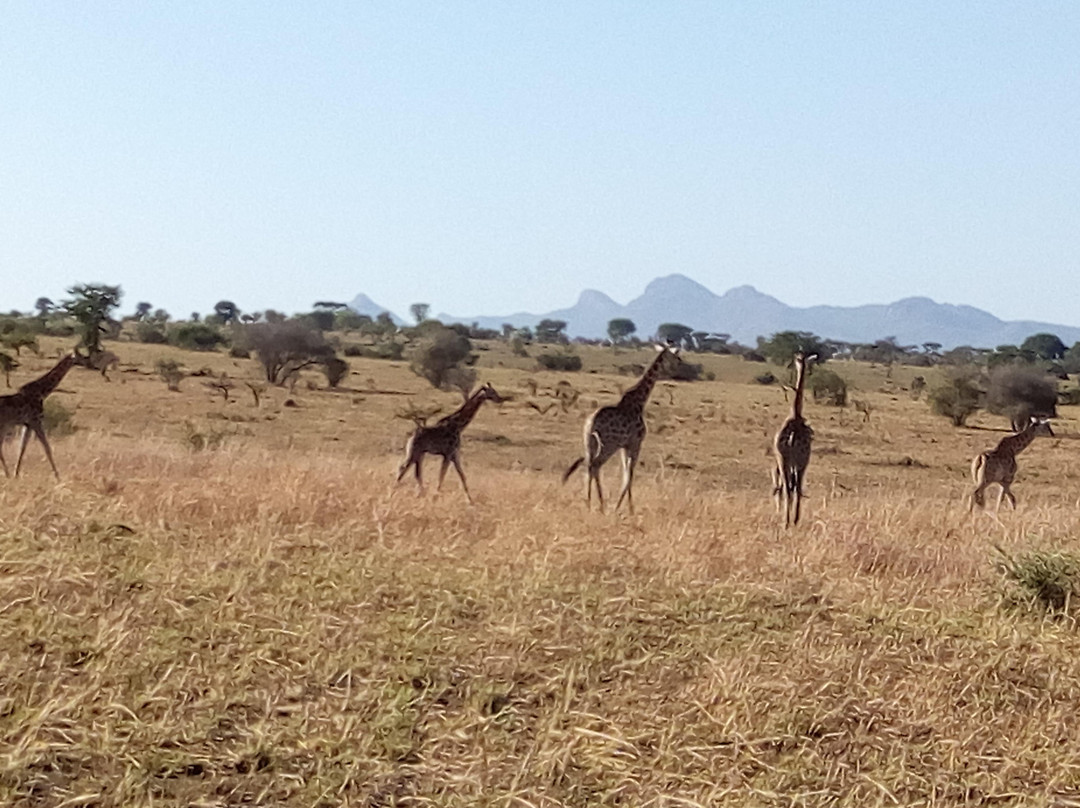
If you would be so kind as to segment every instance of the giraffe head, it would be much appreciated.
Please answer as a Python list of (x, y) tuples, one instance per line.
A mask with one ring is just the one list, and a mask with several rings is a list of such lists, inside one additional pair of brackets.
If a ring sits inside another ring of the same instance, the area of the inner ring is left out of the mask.
[(502, 396), (494, 389), (490, 383), (486, 383), (473, 395), (480, 401), (491, 401), (495, 403), (502, 403), (508, 400), (507, 398)]
[(678, 345), (656, 343), (654, 346), (659, 355), (656, 364), (659, 370), (667, 373), (670, 377), (675, 378), (679, 367), (684, 364), (679, 355), (681, 350)]
[(1029, 428), (1032, 428), (1035, 436), (1055, 437), (1050, 425), (1049, 419), (1045, 417), (1031, 416)]

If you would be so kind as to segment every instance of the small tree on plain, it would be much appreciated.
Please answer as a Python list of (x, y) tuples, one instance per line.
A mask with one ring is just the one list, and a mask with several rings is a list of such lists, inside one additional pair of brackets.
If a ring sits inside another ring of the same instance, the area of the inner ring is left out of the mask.
[(223, 300), (215, 304), (214, 309), (214, 313), (221, 318), (222, 323), (229, 324), (238, 320), (240, 314), (240, 310), (233, 301)]
[(245, 327), (242, 342), (254, 351), (264, 370), (266, 380), (271, 384), (282, 385), (292, 375), (307, 367), (324, 362), (335, 352), (320, 332), (314, 330), (295, 320), (278, 323), (256, 323)]
[(336, 355), (333, 355), (326, 358), (323, 362), (323, 369), (329, 387), (336, 389), (340, 383), (349, 374), (350, 370), (348, 363)]
[(928, 401), (933, 412), (949, 418), (955, 427), (963, 426), (968, 418), (979, 409), (979, 404), (982, 393), (976, 381), (976, 374), (970, 370), (959, 370), (949, 374), (945, 382), (935, 387), (929, 392)]
[(462, 377), (462, 368), (471, 363), (471, 344), (468, 338), (457, 331), (443, 326), (438, 326), (430, 329), (413, 352), (409, 366), (412, 371), (426, 380), (436, 389), (450, 389), (456, 386), (460, 388), (462, 382), (468, 380)]
[(795, 353), (801, 352), (807, 355), (817, 354), (818, 358), (817, 363), (823, 363), (832, 355), (827, 343), (819, 337), (810, 332), (783, 331), (774, 334), (768, 339), (758, 338), (758, 351), (774, 363), (780, 365), (789, 365), (793, 360)]
[(78, 284), (68, 289), (68, 293), (72, 297), (62, 303), (64, 311), (79, 323), (81, 332), (81, 346), (92, 356), (101, 352), (101, 341), (103, 334), (108, 333), (108, 326), (111, 312), (119, 306), (122, 293), (120, 286), (112, 286), (101, 284)]
[(1049, 361), (1059, 360), (1065, 355), (1067, 348), (1060, 338), (1053, 334), (1047, 333), (1038, 333), (1025, 339), (1020, 347), (1021, 351), (1031, 352), (1038, 358)]
[(410, 307), (410, 312), (418, 325), (426, 320), (430, 309), (430, 305), (426, 303), (413, 303)]
[(987, 410), (991, 413), (1008, 417), (1014, 430), (1019, 430), (1026, 426), (1031, 416), (1056, 417), (1057, 387), (1055, 380), (1046, 373), (1033, 367), (1012, 365), (997, 368), (991, 372), (986, 397)]
[(567, 326), (567, 322), (562, 320), (548, 319), (542, 319), (537, 325), (535, 331), (536, 341), (543, 343), (563, 343), (567, 342), (567, 338), (564, 332)]
[(839, 407), (845, 407), (847, 403), (847, 382), (838, 374), (825, 368), (818, 368), (811, 377), (810, 384), (813, 398), (815, 402), (820, 402)]
[(631, 320), (627, 318), (615, 318), (609, 321), (607, 331), (609, 337), (613, 343), (618, 344), (622, 342), (637, 331), (636, 324)]
[(660, 341), (677, 345), (684, 345), (689, 349), (693, 347), (692, 337), (693, 329), (680, 323), (664, 323), (657, 327), (657, 337)]

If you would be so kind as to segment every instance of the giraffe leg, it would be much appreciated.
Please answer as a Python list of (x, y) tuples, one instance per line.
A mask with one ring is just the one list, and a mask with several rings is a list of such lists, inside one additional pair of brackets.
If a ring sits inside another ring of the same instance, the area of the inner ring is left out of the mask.
[(461, 481), (467, 500), (470, 504), (474, 504), (468, 488), (466, 478), (464, 474), (458, 454), (456, 452), (450, 457)]
[(796, 470), (793, 475), (794, 481), (793, 491), (794, 497), (794, 504), (793, 524), (797, 525), (799, 521), (801, 508), (803, 474), (802, 470)]
[(54, 474), (55, 478), (59, 480), (60, 476), (54, 460), (48, 440), (43, 426), (39, 423), (34, 425), (34, 431), (41, 443)]
[(623, 486), (615, 508), (617, 511), (625, 496), (627, 500), (630, 512), (633, 513), (632, 490), (632, 484), (634, 468), (637, 460), (637, 455), (624, 448), (623, 453)]
[(23, 459), (29, 440), (31, 428), (27, 425), (24, 425), (22, 434), (20, 440), (20, 444), (15, 466), (14, 475), (16, 478), (19, 474)]
[(11, 477), (10, 472), (3, 456), (3, 443), (5, 436), (2, 430), (0, 430), (0, 465), (3, 469), (5, 477)]
[(1007, 489), (1004, 483), (999, 483), (999, 489), (995, 511), (996, 514), (1000, 509)]
[(600, 465), (598, 464), (589, 467), (589, 474), (590, 484), (594, 483), (595, 485), (600, 512), (604, 513), (604, 500), (601, 486), (600, 475)]
[(772, 469), (771, 476), (773, 484), (773, 489), (772, 494), (774, 501), (776, 512), (780, 514), (783, 494), (783, 474), (779, 465)]
[(445, 476), (450, 464), (450, 456), (443, 456), (438, 476), (436, 492), (440, 492)]
[[(1011, 490), (1011, 485), (1002, 485), (1002, 497), (1007, 498), (1009, 501), (1014, 511), (1016, 508), (1016, 499), (1014, 495)], [(1000, 502), (999, 505), (1000, 508)]]
[(421, 468), (423, 459), (423, 455), (420, 455), (413, 460), (415, 478), (417, 485), (417, 495), (422, 496), (424, 492), (422, 478), (422, 473)]

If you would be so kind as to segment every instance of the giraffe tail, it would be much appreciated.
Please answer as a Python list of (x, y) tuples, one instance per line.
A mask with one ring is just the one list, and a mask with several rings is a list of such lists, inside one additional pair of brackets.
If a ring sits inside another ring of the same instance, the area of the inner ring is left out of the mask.
[(580, 457), (575, 460), (563, 474), (562, 479), (564, 485), (575, 470), (581, 466), (585, 459), (584, 457)]
[(978, 454), (972, 461), (971, 469), (972, 481), (977, 484), (979, 484), (984, 473), (984, 469), (986, 458), (984, 454)]

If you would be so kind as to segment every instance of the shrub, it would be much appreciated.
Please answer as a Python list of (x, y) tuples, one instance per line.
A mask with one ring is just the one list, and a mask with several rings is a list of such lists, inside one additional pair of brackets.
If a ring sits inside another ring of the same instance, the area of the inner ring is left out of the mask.
[(323, 362), (323, 369), (326, 376), (329, 387), (336, 388), (340, 383), (348, 374), (350, 370), (348, 363), (342, 359), (336, 356), (330, 356)]
[(218, 345), (226, 341), (224, 336), (215, 328), (204, 323), (185, 322), (175, 325), (168, 331), (168, 339), (170, 344), (187, 350), (202, 351), (214, 351)]
[(233, 346), (229, 352), (231, 358), (246, 359), (250, 358), (250, 350), (239, 346)]
[(311, 329), (300, 322), (294, 321), (250, 324), (240, 334), (242, 347), (253, 350), (264, 369), (266, 381), (280, 386), (291, 376), (306, 367), (323, 362), (333, 354), (333, 350), (322, 333)]
[(822, 368), (817, 368), (810, 378), (811, 390), (815, 402), (822, 402), (833, 406), (844, 407), (847, 403), (847, 385), (845, 380), (835, 372)]
[(436, 389), (446, 389), (461, 385), (462, 379), (456, 369), (475, 361), (471, 355), (471, 344), (468, 338), (455, 329), (440, 326), (431, 329), (411, 355), (410, 370), (425, 379)]
[(74, 423), (74, 411), (68, 408), (61, 402), (54, 398), (49, 398), (44, 401), (43, 412), (43, 427), (48, 435), (57, 437), (70, 434), (75, 431), (76, 427)]
[(1015, 585), (1015, 599), (1030, 605), (1036, 605), (1049, 612), (1063, 612), (1080, 592), (1080, 558), (1069, 554), (1033, 551), (1015, 558), (1009, 556), (999, 547), (995, 547), (1002, 556), (997, 565), (998, 570), (1007, 581)]
[(345, 346), (343, 352), (346, 357), (360, 357), (365, 355), (365, 352), (361, 345), (350, 344)]
[(661, 369), (660, 378), (668, 379), (676, 381), (697, 381), (701, 379), (703, 370), (703, 366), (699, 364), (692, 364), (681, 360), (679, 363), (669, 368), (667, 367)]
[(540, 367), (547, 370), (573, 372), (580, 371), (583, 364), (580, 356), (572, 354), (541, 354), (536, 358)]
[(766, 372), (756, 376), (754, 379), (755, 382), (762, 385), (772, 385), (776, 383), (777, 379), (771, 372)]
[(1031, 367), (1012, 365), (997, 368), (991, 372), (987, 393), (987, 408), (990, 413), (1007, 416), (1015, 429), (1024, 427), (1033, 415), (1047, 417), (1056, 416), (1057, 384), (1047, 373)]
[(137, 324), (136, 329), (136, 338), (139, 342), (147, 344), (164, 344), (168, 342), (168, 337), (164, 330), (157, 324), (143, 321)]
[(931, 408), (934, 413), (950, 418), (954, 426), (963, 426), (969, 416), (978, 410), (981, 392), (971, 371), (959, 371), (951, 374), (944, 383), (932, 389), (929, 394), (928, 399)]
[(174, 360), (167, 360), (161, 359), (156, 364), (156, 369), (159, 375), (166, 384), (168, 389), (172, 391), (179, 391), (179, 385), (185, 374), (182, 369), (182, 365)]

